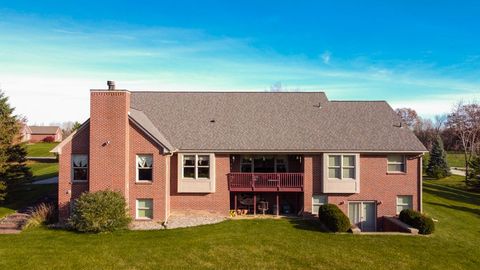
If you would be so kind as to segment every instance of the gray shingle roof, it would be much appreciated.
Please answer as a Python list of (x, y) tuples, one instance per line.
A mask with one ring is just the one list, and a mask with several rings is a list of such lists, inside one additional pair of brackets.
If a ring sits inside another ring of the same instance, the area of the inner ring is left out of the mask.
[(130, 109), (130, 118), (141, 127), (143, 128), (145, 132), (149, 135), (155, 140), (169, 151), (175, 150), (175, 148), (166, 140), (164, 136), (155, 126), (145, 114), (141, 111), (131, 108)]
[(59, 128), (59, 126), (29, 126), (30, 130), (31, 130), (31, 134), (56, 134), (56, 133)]
[(329, 101), (323, 92), (290, 92), (284, 93), (254, 92), (131, 92), (131, 107), (142, 112), (163, 135), (165, 140), (179, 150), (264, 151), (407, 151), (418, 152), (425, 151), (424, 146), (407, 127), (397, 127), (401, 121), (390, 106), (384, 101)]

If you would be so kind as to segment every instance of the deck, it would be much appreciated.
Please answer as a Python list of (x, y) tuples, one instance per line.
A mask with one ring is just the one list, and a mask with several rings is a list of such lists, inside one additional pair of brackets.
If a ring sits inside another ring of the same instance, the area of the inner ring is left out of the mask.
[(303, 192), (304, 182), (304, 173), (228, 173), (228, 180), (229, 190), (235, 192)]

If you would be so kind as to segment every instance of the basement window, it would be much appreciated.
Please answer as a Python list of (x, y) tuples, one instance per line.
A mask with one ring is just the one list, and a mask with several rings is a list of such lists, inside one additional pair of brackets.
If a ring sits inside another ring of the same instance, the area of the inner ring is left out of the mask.
[(76, 154), (72, 155), (72, 180), (75, 182), (81, 182), (88, 181), (88, 155), (82, 154)]
[(136, 218), (139, 219), (153, 219), (153, 200), (151, 199), (138, 199), (136, 202)]
[(412, 200), (413, 196), (397, 196), (396, 209), (396, 214), (399, 215), (402, 210), (407, 209), (413, 209), (413, 207)]

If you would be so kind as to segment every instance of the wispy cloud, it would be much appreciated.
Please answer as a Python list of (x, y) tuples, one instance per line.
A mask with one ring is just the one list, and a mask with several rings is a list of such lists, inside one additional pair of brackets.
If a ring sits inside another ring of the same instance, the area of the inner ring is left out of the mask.
[[(116, 80), (119, 87), (135, 90), (266, 90), (274, 83), (280, 81), (285, 88), (299, 89), (307, 91), (325, 90), (331, 99), (387, 99), (394, 106), (406, 106), (416, 108), (421, 114), (431, 115), (449, 110), (448, 102), (453, 99), (471, 99), (480, 93), (480, 77), (466, 76), (454, 70), (437, 69), (433, 64), (408, 61), (385, 63), (363, 56), (353, 59), (343, 59), (336, 57), (332, 62), (332, 53), (326, 49), (321, 55), (321, 61), (303, 56), (283, 55), (273, 50), (259, 49), (249, 37), (239, 38), (211, 35), (201, 30), (163, 27), (146, 28), (127, 25), (77, 25), (71, 22), (47, 21), (34, 18), (7, 15), (0, 25), (0, 82), (19, 112), (27, 116), (32, 122), (43, 122), (73, 120), (84, 120), (88, 115), (88, 88), (103, 88), (107, 79)], [(50, 112), (44, 108), (56, 108)]]
[(321, 56), (322, 60), (324, 64), (328, 64), (330, 63), (331, 53), (329, 51), (325, 51)]

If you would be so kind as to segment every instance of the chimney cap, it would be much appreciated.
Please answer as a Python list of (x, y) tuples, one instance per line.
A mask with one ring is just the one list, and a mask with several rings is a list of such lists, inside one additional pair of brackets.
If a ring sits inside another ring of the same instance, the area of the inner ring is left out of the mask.
[(109, 90), (115, 90), (115, 82), (113, 81), (109, 81), (111, 80), (107, 81), (108, 89)]

